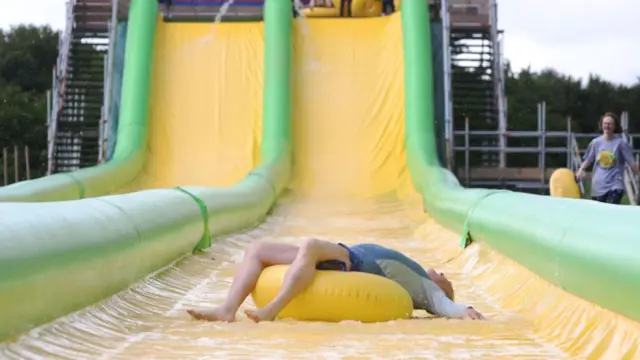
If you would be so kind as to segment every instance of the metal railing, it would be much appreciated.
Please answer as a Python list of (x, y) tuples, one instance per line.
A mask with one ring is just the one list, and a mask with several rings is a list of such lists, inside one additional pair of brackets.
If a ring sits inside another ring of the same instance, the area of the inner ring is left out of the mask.
[(453, 104), (452, 83), (452, 71), (450, 45), (451, 25), (449, 14), (449, 7), (448, 0), (441, 0), (442, 40), (442, 48), (444, 71), (444, 117), (445, 139), (445, 158), (450, 170), (453, 170), (454, 163), (453, 140)]
[[(568, 162), (567, 167), (572, 170), (574, 174), (578, 171), (582, 162), (581, 152), (576, 138), (573, 134), (570, 134), (569, 139), (571, 150), (567, 155)], [(585, 192), (584, 185), (583, 181), (580, 179), (576, 179), (580, 190), (581, 195), (584, 196)]]
[(240, 2), (236, 0), (227, 0), (229, 1), (209, 2), (173, 2), (170, 4), (166, 1), (159, 1), (159, 7), (160, 11), (165, 21), (187, 21), (191, 20), (210, 21), (218, 22), (232, 19), (235, 20), (251, 20), (258, 21), (262, 19), (263, 15), (261, 6), (245, 6), (246, 2)]
[[(626, 164), (624, 170), (624, 181), (626, 193), (629, 200), (632, 205), (638, 205), (639, 199), (639, 183), (640, 179), (638, 175), (632, 168), (630, 164)], [(628, 143), (633, 150), (633, 136), (627, 133), (628, 125), (628, 112), (623, 112), (621, 116), (621, 126), (623, 130), (623, 140)], [(635, 161), (638, 162), (639, 157), (637, 153), (635, 156)]]
[[(506, 119), (505, 94), (505, 83), (503, 74), (504, 68), (504, 61), (502, 47), (503, 40), (502, 37), (503, 32), (499, 30), (497, 26), (498, 22), (498, 6), (496, 1), (493, 1), (491, 8), (491, 32), (492, 42), (494, 45), (494, 58), (492, 70), (494, 83), (494, 91), (496, 95), (496, 107), (498, 110), (498, 128), (502, 131), (506, 131)], [(505, 154), (500, 154), (499, 159), (499, 167), (506, 167), (506, 159)], [(501, 142), (506, 141), (503, 136), (498, 139)], [(500, 143), (499, 146), (504, 147), (505, 143)]]
[(102, 114), (102, 118), (99, 125), (99, 147), (98, 162), (103, 163), (106, 161), (107, 145), (109, 134), (109, 125), (111, 105), (111, 94), (112, 96), (111, 86), (113, 74), (113, 69), (115, 49), (115, 41), (118, 19), (118, 10), (119, 0), (112, 0), (111, 19), (109, 23), (109, 31), (108, 50), (105, 56), (104, 67), (104, 82)]
[(66, 19), (65, 28), (59, 40), (59, 52), (55, 68), (53, 70), (53, 80), (52, 89), (49, 94), (48, 101), (50, 103), (48, 115), (48, 137), (47, 160), (47, 175), (51, 175), (54, 169), (54, 157), (58, 118), (59, 118), (64, 102), (67, 73), (67, 66), (68, 58), (71, 42), (71, 36), (74, 25), (74, 18), (73, 9), (77, 0), (68, 0), (66, 8)]

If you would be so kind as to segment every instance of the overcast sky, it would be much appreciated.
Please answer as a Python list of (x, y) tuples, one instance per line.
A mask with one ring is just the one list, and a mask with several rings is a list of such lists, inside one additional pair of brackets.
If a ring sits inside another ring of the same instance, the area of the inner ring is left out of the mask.
[[(515, 69), (530, 66), (535, 70), (552, 67), (564, 73), (585, 78), (591, 73), (599, 74), (605, 79), (619, 83), (634, 84), (640, 76), (640, 26), (635, 23), (640, 15), (640, 0), (499, 0), (499, 27), (505, 31), (505, 57), (510, 60)], [(12, 25), (23, 23), (48, 24), (57, 29), (61, 29), (65, 22), (65, 0), (0, 0), (0, 28), (7, 28)]]

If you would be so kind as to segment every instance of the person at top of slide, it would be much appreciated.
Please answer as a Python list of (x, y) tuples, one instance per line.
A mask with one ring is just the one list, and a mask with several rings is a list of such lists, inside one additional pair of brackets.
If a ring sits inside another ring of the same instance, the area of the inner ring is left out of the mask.
[(399, 283), (412, 297), (414, 309), (426, 310), (430, 314), (451, 318), (482, 320), (483, 316), (472, 307), (454, 303), (454, 292), (451, 282), (442, 274), (433, 269), (425, 270), (416, 262), (399, 252), (376, 244), (361, 244), (349, 247), (343, 244), (311, 238), (303, 241), (300, 246), (277, 243), (256, 243), (249, 247), (234, 278), (228, 296), (219, 307), (187, 310), (190, 315), (199, 320), (231, 322), (235, 320), (236, 313), (242, 303), (253, 290), (263, 269), (273, 265), (289, 265), (281, 289), (272, 302), (262, 308), (244, 311), (248, 318), (256, 322), (274, 320), (287, 304), (311, 284), (316, 270), (334, 270), (363, 272), (385, 277)]
[(634, 161), (631, 148), (621, 135), (618, 135), (622, 130), (618, 123), (617, 117), (612, 113), (606, 113), (601, 118), (599, 122), (599, 127), (604, 134), (596, 138), (591, 141), (584, 155), (584, 160), (576, 173), (576, 177), (581, 180), (584, 176), (584, 172), (585, 168), (594, 163), (591, 190), (592, 199), (601, 202), (616, 204), (620, 203), (625, 189), (624, 182), (624, 165), (629, 164), (637, 174), (639, 170), (638, 164)]

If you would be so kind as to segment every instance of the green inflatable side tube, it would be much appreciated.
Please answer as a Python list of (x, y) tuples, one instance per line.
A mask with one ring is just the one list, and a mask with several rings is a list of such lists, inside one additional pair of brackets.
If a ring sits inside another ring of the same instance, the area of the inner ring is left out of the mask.
[(261, 222), (288, 181), (291, 169), (291, 88), (292, 20), (289, 0), (269, 0), (265, 7), (265, 65), (263, 133), (260, 165), (234, 187), (224, 189), (195, 187), (143, 191), (134, 193), (68, 201), (33, 203), (27, 201), (47, 201), (90, 197), (115, 190), (135, 177), (145, 158), (148, 116), (149, 81), (158, 2), (152, 0), (133, 0), (131, 7), (119, 137), (113, 161), (102, 166), (16, 185), (2, 191), (3, 200), (25, 201), (0, 204), (0, 341), (108, 297), (193, 250), (209, 246), (212, 237), (244, 229)]

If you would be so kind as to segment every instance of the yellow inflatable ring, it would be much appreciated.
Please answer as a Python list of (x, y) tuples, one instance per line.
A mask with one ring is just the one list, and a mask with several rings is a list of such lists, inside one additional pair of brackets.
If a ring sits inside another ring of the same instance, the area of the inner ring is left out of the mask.
[[(312, 283), (305, 291), (300, 294), (279, 314), (278, 319), (291, 318), (299, 320), (336, 322), (350, 320), (365, 322), (381, 322), (409, 318), (413, 311), (413, 305), (411, 297), (405, 289), (395, 282), (380, 276), (365, 273), (333, 271), (317, 271)], [(283, 282), (284, 276), (288, 266), (278, 265), (264, 269), (252, 294), (253, 299), (257, 307), (264, 307), (276, 296)]]
[(581, 195), (579, 187), (575, 180), (575, 176), (573, 172), (566, 168), (559, 168), (553, 172), (551, 176), (549, 181), (550, 193), (552, 197), (559, 197), (579, 199), (581, 198)]

